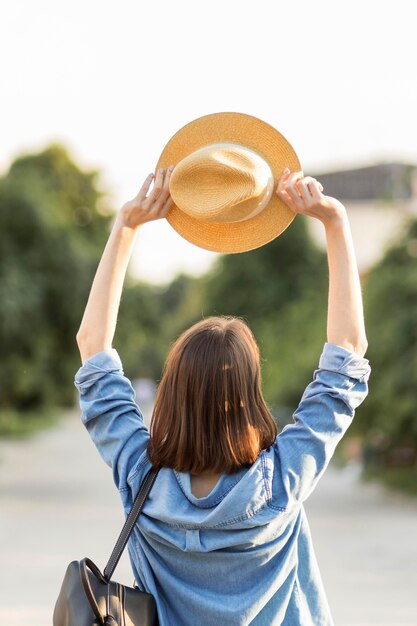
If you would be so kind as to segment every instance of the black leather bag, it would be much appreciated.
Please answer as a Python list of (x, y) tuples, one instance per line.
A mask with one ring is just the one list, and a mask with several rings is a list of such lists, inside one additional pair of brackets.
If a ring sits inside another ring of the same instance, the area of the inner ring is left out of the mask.
[(99, 569), (90, 559), (85, 558), (80, 561), (73, 561), (68, 566), (54, 610), (52, 626), (158, 626), (158, 620), (155, 600), (151, 594), (142, 591), (135, 587), (129, 587), (110, 580), (116, 567), (158, 473), (159, 469), (152, 468), (145, 477), (108, 562), (102, 574)]

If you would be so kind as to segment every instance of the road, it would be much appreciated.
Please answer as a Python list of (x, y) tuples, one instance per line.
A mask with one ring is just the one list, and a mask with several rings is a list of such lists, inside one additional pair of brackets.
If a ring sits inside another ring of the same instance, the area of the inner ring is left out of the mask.
[[(122, 526), (123, 516), (117, 492), (113, 486), (110, 471), (100, 459), (84, 428), (79, 422), (77, 412), (63, 417), (57, 426), (26, 441), (0, 442), (0, 626), (50, 626), (53, 608), (68, 562), (88, 556), (103, 567)], [(394, 494), (377, 485), (360, 483), (356, 465), (341, 471), (331, 464), (312, 495), (305, 504), (319, 565), (336, 626), (417, 626), (417, 501), (405, 496)], [(115, 577), (127, 585), (132, 582), (127, 555), (123, 555)]]

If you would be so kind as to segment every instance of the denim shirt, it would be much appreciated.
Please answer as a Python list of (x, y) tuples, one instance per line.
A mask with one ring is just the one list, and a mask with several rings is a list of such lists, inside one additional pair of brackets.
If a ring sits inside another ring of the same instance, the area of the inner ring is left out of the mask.
[[(306, 388), (294, 416), (294, 422), (285, 426), (270, 447), (261, 451), (255, 463), (233, 474), (223, 474), (208, 496), (198, 498), (192, 494), (189, 473), (162, 467), (128, 543), (130, 561), (138, 587), (154, 595), (161, 626), (298, 626), (331, 626), (333, 622), (313, 547), (311, 534), (303, 503), (311, 494), (325, 471), (337, 445), (352, 422), (355, 410), (368, 394), (369, 361), (335, 344), (325, 343), (313, 380)], [(144, 476), (151, 466), (147, 453), (149, 433), (135, 399), (135, 394), (129, 379), (125, 378), (118, 352), (113, 348), (91, 356), (77, 372), (74, 382), (80, 394), (81, 418), (104, 461), (110, 466), (127, 516)]]

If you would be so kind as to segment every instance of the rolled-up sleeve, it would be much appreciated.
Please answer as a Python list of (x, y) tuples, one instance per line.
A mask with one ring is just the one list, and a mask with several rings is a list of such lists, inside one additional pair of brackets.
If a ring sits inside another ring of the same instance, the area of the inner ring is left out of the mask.
[(304, 501), (311, 494), (328, 465), (337, 445), (352, 422), (356, 409), (364, 400), (368, 392), (368, 381), (371, 370), (369, 360), (335, 344), (325, 343), (319, 362), (318, 369), (314, 371), (313, 380), (306, 388), (294, 416), (294, 423), (287, 424), (277, 436), (274, 445), (276, 457), (276, 465), (279, 476), (275, 495), (281, 507)]
[(143, 417), (135, 401), (135, 392), (130, 381), (124, 374), (120, 358), (115, 348), (97, 353), (88, 359), (76, 373), (74, 383), (79, 392), (79, 402), (81, 410), (81, 419), (88, 431), (103, 460), (112, 468), (114, 481), (119, 490), (127, 489), (127, 478), (131, 470), (146, 450), (149, 438), (149, 432), (144, 422)]

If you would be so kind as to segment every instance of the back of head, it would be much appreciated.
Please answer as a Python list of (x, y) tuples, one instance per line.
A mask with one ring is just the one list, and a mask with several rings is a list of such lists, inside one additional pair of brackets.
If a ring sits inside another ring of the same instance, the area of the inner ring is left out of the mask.
[(154, 466), (160, 465), (173, 468), (177, 471), (231, 473), (254, 462), (262, 449), (266, 448), (272, 444), (277, 434), (277, 426), (262, 396), (259, 349), (249, 328), (240, 318), (226, 316), (206, 318), (182, 333), (172, 347), (166, 361), (163, 376), (158, 388), (151, 425), (151, 437), (148, 448), (148, 456)]

